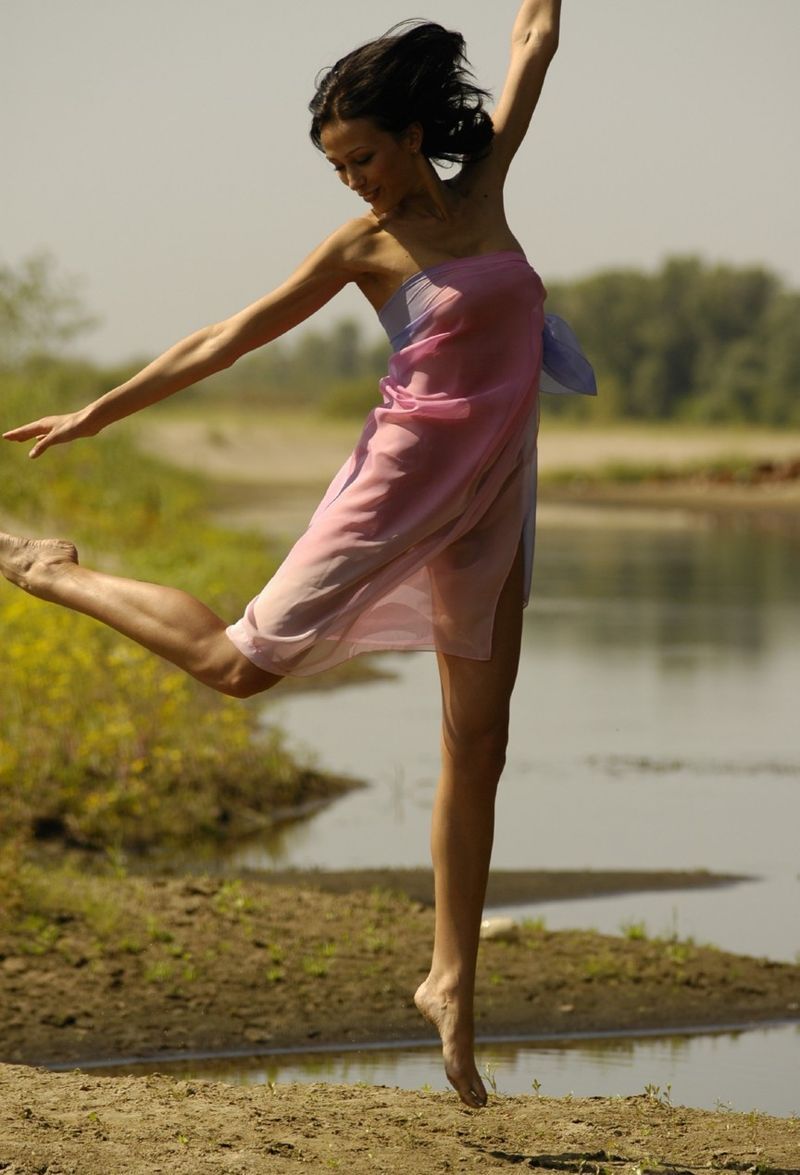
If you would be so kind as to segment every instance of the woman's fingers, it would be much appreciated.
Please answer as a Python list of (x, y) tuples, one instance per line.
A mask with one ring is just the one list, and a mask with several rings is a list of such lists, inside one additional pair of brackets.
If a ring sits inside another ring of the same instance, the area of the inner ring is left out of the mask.
[(12, 441), (24, 441), (36, 437), (42, 436), (48, 432), (53, 424), (47, 420), (39, 420), (16, 428), (8, 431), (2, 434), (4, 439)]
[(56, 442), (58, 421), (46, 418), (11, 430), (3, 434), (4, 439), (22, 442), (36, 437), (36, 443), (28, 454), (31, 459), (37, 457), (52, 444)]
[(36, 443), (28, 455), (35, 458), (52, 445), (69, 442), (84, 434), (79, 426), (77, 413), (63, 416), (44, 418), (5, 432), (2, 438), (12, 441), (24, 441), (36, 438)]
[(52, 444), (57, 443), (57, 439), (55, 433), (50, 433), (46, 436), (41, 437), (27, 455), (31, 458), (36, 458)]

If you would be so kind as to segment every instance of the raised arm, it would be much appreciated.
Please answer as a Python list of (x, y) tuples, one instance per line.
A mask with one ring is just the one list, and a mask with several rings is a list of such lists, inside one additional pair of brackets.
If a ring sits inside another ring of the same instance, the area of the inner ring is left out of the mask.
[(242, 355), (277, 338), (313, 314), (356, 276), (353, 263), (363, 222), (352, 221), (343, 226), (313, 251), (281, 286), (227, 319), (205, 326), (178, 342), (127, 381), (80, 410), (66, 415), (43, 418), (4, 433), (4, 439), (21, 442), (36, 438), (29, 456), (36, 457), (53, 445), (95, 435), (105, 427), (229, 367)]
[(558, 46), (561, 0), (523, 0), (512, 30), (510, 63), (501, 94), (492, 116), (495, 132), (492, 150), (488, 162), (493, 172), (503, 178), (526, 133), (540, 96), (547, 70)]

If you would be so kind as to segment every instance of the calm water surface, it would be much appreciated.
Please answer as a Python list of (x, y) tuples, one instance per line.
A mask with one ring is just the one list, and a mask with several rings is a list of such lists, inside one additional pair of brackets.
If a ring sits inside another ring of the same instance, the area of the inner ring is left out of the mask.
[[(751, 875), (757, 880), (719, 890), (632, 895), (525, 907), (508, 911), (518, 916), (544, 916), (550, 927), (591, 927), (616, 933), (624, 922), (643, 921), (651, 933), (674, 932), (736, 951), (793, 960), (800, 951), (798, 828), (800, 824), (800, 621), (800, 545), (797, 539), (740, 522), (676, 524), (670, 514), (640, 524), (638, 515), (582, 514), (575, 523), (541, 514), (533, 601), (526, 615), (521, 668), (513, 704), (510, 754), (500, 796), (493, 864), (498, 868), (611, 869), (703, 868)], [(321, 766), (366, 778), (371, 784), (315, 816), (238, 850), (230, 862), (238, 866), (324, 868), (427, 865), (429, 819), (438, 766), (439, 693), (434, 657), (420, 654), (384, 658), (397, 677), (394, 681), (269, 701), (264, 720), (282, 724), (294, 745), (312, 750)], [(491, 1048), (498, 1086), (505, 1092), (528, 1091), (535, 1077), (545, 1093), (639, 1093), (647, 1083), (673, 1086), (673, 1100), (713, 1107), (718, 1101), (780, 1113), (797, 1112), (798, 1032), (794, 1027), (672, 1040)], [(236, 1080), (301, 1079), (359, 1080), (440, 1087), (438, 1054), (415, 1049), (402, 1056), (367, 1054), (317, 1062), (309, 1074), (296, 1060), (236, 1068)]]
[[(794, 1025), (715, 1034), (636, 1037), (574, 1041), (483, 1043), (476, 1053), (479, 1070), (495, 1084), (499, 1094), (530, 1094), (535, 1087), (545, 1096), (624, 1096), (644, 1093), (646, 1086), (656, 1087), (676, 1105), (761, 1111), (787, 1117), (800, 1114), (800, 1089), (796, 1080), (800, 1026)], [(383, 1084), (411, 1089), (450, 1089), (444, 1077), (438, 1047), (401, 1047), (392, 1048), (359, 1048), (336, 1053), (312, 1053), (198, 1062), (159, 1062), (137, 1066), (99, 1067), (96, 1072), (112, 1074), (156, 1072), (182, 1078), (200, 1077), (240, 1084), (311, 1082)]]

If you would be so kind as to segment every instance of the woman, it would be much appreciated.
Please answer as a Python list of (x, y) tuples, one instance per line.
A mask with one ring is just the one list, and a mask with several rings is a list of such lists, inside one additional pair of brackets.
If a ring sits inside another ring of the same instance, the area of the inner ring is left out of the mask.
[[(537, 401), (542, 351), (544, 289), (506, 222), (501, 195), (508, 168), (527, 130), (558, 40), (560, 0), (524, 0), (513, 27), (510, 69), (492, 118), (481, 106), (486, 93), (469, 83), (461, 36), (424, 22), (404, 26), (344, 57), (324, 76), (312, 103), (312, 138), (342, 181), (370, 207), (323, 242), (283, 285), (227, 320), (208, 326), (182, 340), (128, 381), (77, 412), (38, 420), (4, 434), (9, 441), (36, 440), (30, 455), (36, 458), (54, 445), (97, 434), (101, 429), (226, 367), (305, 320), (353, 281), (379, 313), (394, 348), (389, 374), (381, 383), (383, 403), (369, 415), (359, 443), (282, 567), (237, 623), (229, 626), (202, 603), (173, 588), (127, 580), (80, 567), (71, 543), (0, 537), (0, 566), (6, 578), (34, 595), (91, 615), (224, 693), (241, 698), (269, 689), (287, 674), (311, 673), (367, 649), (435, 648), (443, 701), (442, 770), (431, 826), (437, 922), (431, 971), (414, 996), (419, 1010), (440, 1031), (446, 1075), (467, 1106), (484, 1106), (487, 1095), (473, 1056), (473, 994), (480, 921), (491, 851), (495, 792), (504, 763), (510, 697), (517, 670), (522, 613), (529, 587)], [(458, 175), (442, 182), (430, 160), (462, 162)]]

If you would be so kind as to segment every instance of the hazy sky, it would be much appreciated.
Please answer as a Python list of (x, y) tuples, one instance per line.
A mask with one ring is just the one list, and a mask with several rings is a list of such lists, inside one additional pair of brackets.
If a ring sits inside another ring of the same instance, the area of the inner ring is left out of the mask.
[[(316, 72), (356, 45), (409, 15), (431, 18), (465, 33), (477, 79), (497, 92), (504, 75), (516, 0), (294, 0), (0, 0), (0, 128), (3, 164), (0, 261), (14, 264), (35, 250), (50, 249), (63, 272), (82, 276), (85, 303), (104, 321), (80, 349), (104, 361), (158, 352), (202, 324), (224, 318), (280, 283), (313, 246), (346, 218), (364, 211), (309, 142), (307, 106)], [(800, 92), (800, 0), (564, 0), (562, 37), (531, 132), (512, 168), (507, 191), (510, 223), (545, 281), (619, 265), (654, 267), (666, 254), (696, 252), (713, 261), (765, 263), (799, 286)], [(377, 334), (373, 313), (355, 289), (344, 291), (316, 318), (322, 325), (351, 312)]]

